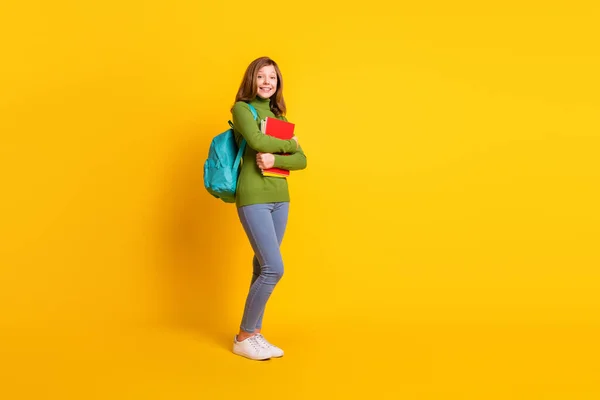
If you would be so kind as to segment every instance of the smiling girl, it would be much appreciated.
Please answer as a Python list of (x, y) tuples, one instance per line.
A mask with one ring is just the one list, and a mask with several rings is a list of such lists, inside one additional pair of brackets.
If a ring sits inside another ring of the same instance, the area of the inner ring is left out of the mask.
[[(239, 217), (254, 252), (251, 286), (247, 296), (239, 333), (233, 339), (233, 353), (255, 360), (261, 360), (283, 356), (283, 350), (267, 341), (261, 332), (265, 307), (274, 288), (283, 275), (283, 263), (280, 247), (287, 223), (290, 199), (287, 179), (283, 177), (262, 176), (262, 170), (275, 167), (292, 171), (306, 168), (307, 162), (305, 154), (299, 145), (297, 137), (289, 140), (283, 140), (263, 134), (260, 130), (260, 121), (267, 117), (276, 118), (286, 121), (286, 107), (283, 95), (283, 80), (278, 65), (268, 57), (262, 57), (255, 60), (248, 66), (231, 110), (236, 141), (239, 146), (243, 137), (247, 142), (236, 192), (236, 204)], [(257, 122), (254, 118), (249, 105), (254, 107), (259, 117)]]

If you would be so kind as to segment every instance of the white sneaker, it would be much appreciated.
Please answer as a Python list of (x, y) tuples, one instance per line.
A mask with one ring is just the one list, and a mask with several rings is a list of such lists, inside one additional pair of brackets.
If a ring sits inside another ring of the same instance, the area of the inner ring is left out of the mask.
[(237, 341), (237, 337), (238, 336), (234, 337), (233, 348), (233, 352), (238, 355), (251, 359), (256, 360), (266, 360), (271, 357), (271, 353), (270, 349), (265, 347), (257, 341), (257, 334), (242, 341)]
[(271, 357), (281, 357), (284, 355), (284, 351), (280, 348), (274, 345), (267, 341), (265, 337), (260, 333), (259, 333), (254, 336), (254, 337), (259, 344), (270, 351)]

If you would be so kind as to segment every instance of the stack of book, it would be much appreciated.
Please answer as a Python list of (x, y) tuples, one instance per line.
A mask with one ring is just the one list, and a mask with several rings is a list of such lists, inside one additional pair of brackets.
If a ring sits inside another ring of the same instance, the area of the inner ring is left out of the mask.
[[(294, 130), (295, 124), (274, 118), (266, 117), (261, 123), (261, 132), (267, 135), (286, 140), (292, 139), (294, 135)], [(289, 170), (277, 168), (270, 168), (262, 171), (263, 176), (280, 177), (287, 177), (291, 174)], [(281, 155), (290, 155), (285, 153)]]

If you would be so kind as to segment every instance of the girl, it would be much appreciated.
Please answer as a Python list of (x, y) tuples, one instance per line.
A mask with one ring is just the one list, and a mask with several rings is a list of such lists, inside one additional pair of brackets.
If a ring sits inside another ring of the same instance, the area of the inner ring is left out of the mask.
[[(236, 140), (239, 146), (243, 137), (247, 142), (236, 192), (236, 204), (239, 217), (254, 252), (251, 286), (247, 297), (239, 332), (233, 340), (233, 353), (255, 360), (261, 360), (283, 356), (283, 351), (266, 340), (261, 331), (265, 306), (275, 286), (283, 275), (283, 264), (280, 248), (287, 222), (290, 198), (286, 178), (263, 176), (261, 171), (273, 167), (290, 170), (306, 169), (307, 161), (296, 137), (289, 140), (283, 140), (263, 134), (260, 130), (260, 121), (267, 117), (277, 118), (285, 121), (286, 107), (283, 95), (283, 83), (282, 76), (277, 64), (268, 57), (262, 57), (255, 60), (248, 66), (231, 110)], [(259, 118), (255, 120), (251, 111), (249, 104), (257, 111)]]

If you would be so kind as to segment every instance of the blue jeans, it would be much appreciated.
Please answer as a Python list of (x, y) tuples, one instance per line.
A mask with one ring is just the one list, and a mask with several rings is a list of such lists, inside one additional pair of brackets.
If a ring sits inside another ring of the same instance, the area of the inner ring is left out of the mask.
[(283, 275), (284, 270), (280, 247), (287, 223), (289, 208), (289, 202), (281, 202), (277, 203), (255, 204), (238, 208), (238, 215), (250, 242), (255, 255), (253, 259), (253, 274), (250, 289), (246, 300), (245, 307), (240, 327), (243, 331), (251, 333), (262, 327), (262, 322), (266, 304), (276, 285)]

